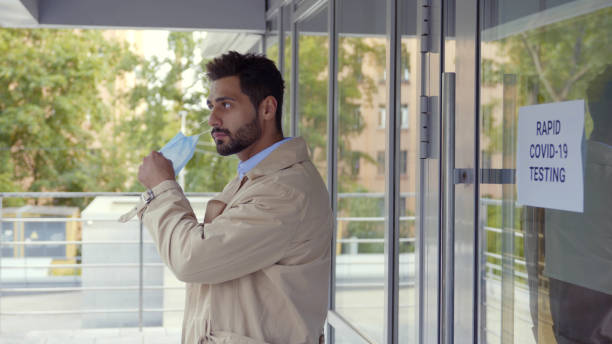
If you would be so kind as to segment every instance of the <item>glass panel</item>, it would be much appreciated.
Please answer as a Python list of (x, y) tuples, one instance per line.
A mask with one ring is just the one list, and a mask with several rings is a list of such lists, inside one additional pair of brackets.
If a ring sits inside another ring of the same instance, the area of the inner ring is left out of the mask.
[(278, 68), (279, 56), (279, 30), (278, 19), (279, 17), (277, 13), (272, 20), (266, 22), (266, 37), (265, 35), (266, 43), (266, 51), (265, 53), (268, 58), (275, 62)]
[(299, 51), (298, 66), (298, 104), (297, 108), (298, 124), (298, 135), (304, 137), (308, 145), (311, 158), (326, 183), (327, 179), (328, 105), (329, 74), (328, 70), (329, 52), (329, 36), (327, 31), (328, 15), (327, 6), (324, 9), (309, 19), (298, 24), (299, 41), (298, 46)]
[[(522, 206), (517, 205), (517, 187), (512, 178), (507, 178), (508, 184), (484, 184), (480, 186), (481, 288), (481, 342), (490, 343), (612, 343), (612, 250), (612, 211), (612, 117), (610, 113), (612, 94), (612, 9), (607, 1), (572, 1), (536, 2), (526, 1), (484, 1), (482, 7), (480, 113), (480, 167), (484, 169), (508, 169), (514, 172), (517, 167), (516, 150), (518, 131), (519, 110), (525, 106), (577, 100), (585, 100), (583, 146), (569, 152), (582, 157), (584, 196), (583, 213), (553, 209), (552, 199), (541, 198), (552, 204), (548, 207)], [(542, 159), (542, 165), (555, 166), (559, 158)], [(542, 183), (559, 183), (546, 178)]]
[[(144, 156), (168, 142), (182, 128), (188, 136), (203, 132), (193, 158), (179, 176), (187, 191), (219, 192), (236, 171), (237, 158), (220, 158), (216, 152), (207, 128), (200, 124), (208, 114), (205, 103), (204, 56), (215, 47), (219, 33), (149, 30), (24, 29), (1, 28), (0, 37), (0, 190), (4, 192), (42, 192), (41, 197), (27, 198), (4, 196), (0, 202), (1, 234), (0, 247), (0, 342), (44, 342), (53, 337), (55, 342), (72, 342), (56, 336), (73, 334), (67, 330), (83, 330), (108, 327), (138, 327), (140, 270), (143, 275), (143, 326), (180, 330), (184, 297), (183, 283), (175, 279), (164, 267), (147, 230), (143, 232), (143, 266), (139, 258), (140, 236), (138, 220), (122, 224), (114, 220), (138, 203), (137, 197), (118, 196), (111, 192), (144, 191), (137, 179), (137, 172)], [(198, 217), (202, 219), (206, 197), (189, 199)], [(53, 197), (49, 191), (90, 192), (87, 197)], [(257, 42), (250, 36), (240, 48), (250, 47)]]
[(385, 175), (378, 172), (381, 165), (384, 172), (384, 154), (381, 162), (378, 152), (386, 150), (386, 138), (385, 129), (379, 127), (379, 108), (387, 108), (387, 89), (385, 81), (386, 59), (385, 12), (386, 0), (374, 1), (339, 1), (337, 11), (339, 15), (338, 74), (338, 95), (339, 127), (337, 172), (339, 181), (338, 199), (336, 281), (336, 310), (356, 327), (377, 342), (383, 342), (384, 316), (384, 285), (385, 263), (384, 255)]
[(285, 86), (283, 109), (283, 132), (285, 136), (290, 136), (291, 120), (291, 102), (294, 101), (290, 96), (291, 92), (291, 70), (292, 66), (291, 59), (291, 24), (290, 20), (291, 16), (290, 6), (286, 6), (282, 8), (283, 14), (283, 20), (284, 52), (285, 59), (284, 66), (283, 75)]
[(416, 330), (418, 315), (415, 290), (416, 280), (416, 216), (417, 212), (415, 192), (417, 184), (418, 151), (419, 145), (417, 141), (418, 135), (416, 131), (418, 127), (417, 116), (410, 116), (409, 109), (418, 109), (418, 97), (419, 85), (410, 77), (416, 74), (417, 59), (419, 55), (416, 31), (416, 20), (417, 0), (402, 0), (399, 5), (401, 10), (400, 27), (401, 32), (400, 85), (400, 111), (397, 115), (397, 125), (401, 127), (399, 139), (400, 185), (399, 223), (400, 227), (399, 278), (399, 325), (398, 334), (400, 343), (417, 343)]
[(349, 344), (362, 343), (366, 342), (357, 334), (353, 333), (348, 333), (342, 332), (337, 329), (336, 329), (334, 333), (334, 344)]

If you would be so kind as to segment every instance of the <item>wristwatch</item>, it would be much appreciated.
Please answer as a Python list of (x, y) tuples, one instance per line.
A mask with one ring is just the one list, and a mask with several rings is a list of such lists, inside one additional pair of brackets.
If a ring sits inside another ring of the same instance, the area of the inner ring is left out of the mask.
[(148, 204), (156, 197), (151, 189), (148, 189), (148, 190), (142, 193), (141, 196), (142, 201), (146, 204)]

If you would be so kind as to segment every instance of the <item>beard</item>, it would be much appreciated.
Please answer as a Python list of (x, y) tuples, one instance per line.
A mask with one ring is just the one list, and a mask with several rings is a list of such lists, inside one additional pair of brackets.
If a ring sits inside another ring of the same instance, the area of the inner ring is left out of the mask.
[(226, 129), (218, 129), (216, 128), (212, 130), (211, 134), (215, 132), (223, 132), (228, 136), (229, 140), (226, 144), (221, 140), (216, 140), (216, 148), (218, 153), (223, 156), (226, 156), (238, 153), (251, 145), (261, 137), (261, 128), (258, 121), (258, 116), (256, 115), (253, 121), (242, 126), (233, 134)]

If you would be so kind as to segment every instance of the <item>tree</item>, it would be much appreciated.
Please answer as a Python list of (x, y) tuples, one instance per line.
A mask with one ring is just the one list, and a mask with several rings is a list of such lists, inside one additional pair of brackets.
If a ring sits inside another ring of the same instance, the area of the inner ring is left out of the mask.
[[(604, 70), (612, 54), (612, 43), (607, 33), (612, 32), (612, 23), (609, 19), (612, 14), (612, 8), (605, 8), (598, 11), (517, 33), (501, 40), (489, 43), (496, 46), (499, 51), (495, 58), (483, 59), (481, 67), (483, 85), (494, 87), (498, 85), (502, 86), (503, 74), (513, 74), (517, 76), (518, 97), (517, 102), (518, 106), (562, 101), (585, 98), (587, 85), (593, 78)], [(497, 99), (491, 99), (488, 103), (481, 105), (483, 119), (487, 120), (486, 124), (488, 129), (483, 131), (487, 143), (483, 148), (489, 155), (502, 149), (502, 132), (512, 128), (502, 128), (503, 123), (495, 121), (494, 111), (502, 103)], [(587, 134), (592, 130), (592, 123), (587, 116), (585, 123)], [(516, 127), (512, 131), (516, 134)]]
[[(116, 93), (114, 81), (124, 75), (132, 69), (136, 60), (126, 45), (104, 38), (102, 31), (90, 30), (26, 29), (0, 29), (0, 191), (110, 191), (121, 190), (126, 174), (118, 165), (118, 151), (110, 144), (109, 135), (98, 135), (114, 120), (109, 101)], [(78, 203), (84, 200), (66, 200)]]
[[(153, 57), (147, 61), (142, 61), (136, 71), (139, 82), (129, 94), (130, 107), (134, 112), (134, 116), (124, 122), (120, 129), (125, 140), (131, 148), (128, 159), (134, 167), (152, 150), (158, 150), (179, 131), (181, 122), (179, 114), (186, 113), (186, 135), (204, 133), (199, 139), (198, 148), (194, 157), (187, 165), (187, 169), (185, 190), (202, 192), (221, 191), (224, 185), (234, 176), (237, 163), (237, 159), (233, 157), (222, 157), (217, 155), (211, 135), (207, 135), (209, 128), (206, 122), (209, 112), (206, 106), (206, 96), (208, 84), (205, 75), (205, 65), (207, 61), (198, 57), (201, 40), (191, 32), (171, 32), (168, 36), (169, 55), (163, 58)], [(145, 189), (134, 179), (129, 190), (140, 191)]]
[[(375, 62), (374, 70), (384, 69), (386, 53), (384, 43), (379, 40), (359, 37), (341, 37), (338, 47), (338, 82), (339, 96), (338, 113), (339, 117), (338, 162), (339, 192), (359, 192), (366, 193), (370, 191), (359, 184), (356, 165), (361, 161), (377, 164), (376, 160), (367, 153), (352, 148), (350, 143), (365, 130), (364, 114), (359, 110), (363, 106), (371, 106), (373, 95), (377, 91), (376, 82), (364, 67), (364, 59), (369, 58)], [(328, 119), (329, 47), (327, 36), (301, 34), (299, 38), (298, 102), (297, 109), (299, 120), (299, 134), (305, 138), (313, 161), (325, 179), (327, 172)], [(360, 197), (339, 200), (339, 216), (357, 216), (373, 217), (380, 216), (382, 199)], [(383, 222), (360, 222), (350, 221), (346, 227), (347, 236), (356, 236), (360, 238), (376, 238), (382, 236)], [(377, 252), (382, 250), (382, 244), (365, 244), (360, 246), (360, 252)], [(278, 51), (270, 48), (270, 53), (274, 54)]]
[[(612, 51), (612, 43), (610, 37), (612, 30), (612, 8), (605, 8), (590, 13), (527, 30), (522, 30), (500, 40), (486, 43), (497, 53), (491, 58), (483, 59), (481, 66), (482, 82), (484, 86), (481, 91), (487, 102), (481, 105), (482, 130), (481, 141), (484, 160), (496, 154), (501, 156), (504, 146), (503, 135), (516, 135), (518, 112), (519, 107), (529, 105), (587, 98), (586, 89), (593, 78), (603, 71), (610, 62)], [(506, 116), (514, 116), (514, 127), (504, 124), (501, 112), (502, 106), (501, 97), (493, 98), (489, 94), (498, 94), (500, 88), (509, 86), (503, 84), (504, 74), (516, 75), (516, 109), (507, 112)], [(487, 226), (502, 227), (502, 207), (489, 205), (487, 209)], [(489, 252), (501, 252), (501, 242), (496, 234), (489, 232), (485, 241)], [(513, 223), (525, 225), (520, 216), (524, 208), (519, 208), (514, 213)], [(516, 253), (517, 257), (524, 257), (524, 245), (517, 238)], [(585, 130), (588, 137), (593, 125), (589, 115), (585, 117)]]
[(501, 41), (502, 46), (508, 54), (509, 60), (505, 67), (505, 71), (527, 77), (534, 76), (541, 86), (540, 90), (541, 102), (558, 102), (584, 96), (587, 82), (603, 70), (604, 66), (609, 63), (609, 58), (612, 51), (610, 39), (606, 34), (612, 31), (612, 24), (609, 19), (612, 14), (611, 7), (598, 11), (527, 31), (519, 33)]
[[(340, 100), (339, 109), (339, 134), (341, 138), (338, 142), (339, 152), (339, 175), (342, 180), (340, 186), (344, 191), (359, 188), (355, 181), (357, 176), (350, 171), (354, 161), (362, 158), (366, 161), (376, 163), (373, 158), (362, 152), (351, 150), (349, 136), (357, 137), (365, 128), (362, 114), (358, 111), (361, 103), (371, 103), (371, 94), (376, 88), (374, 80), (370, 76), (363, 74), (363, 55), (374, 54), (383, 67), (385, 58), (384, 45), (372, 43), (360, 38), (347, 37), (342, 39), (339, 45), (339, 64), (342, 68), (339, 79)], [(299, 35), (298, 103), (299, 125), (299, 134), (304, 137), (307, 143), (313, 160), (319, 167), (319, 172), (325, 177), (326, 171), (321, 168), (327, 157), (327, 143), (328, 89), (329, 75), (328, 68), (329, 50), (328, 37), (319, 35)], [(268, 51), (269, 56), (278, 56), (278, 46), (274, 45)], [(291, 99), (285, 99), (285, 111), (289, 111), (288, 105)], [(286, 54), (285, 66), (289, 66), (291, 61)]]

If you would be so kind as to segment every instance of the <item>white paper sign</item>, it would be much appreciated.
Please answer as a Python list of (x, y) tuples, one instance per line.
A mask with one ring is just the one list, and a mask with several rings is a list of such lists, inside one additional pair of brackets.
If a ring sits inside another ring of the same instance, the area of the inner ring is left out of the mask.
[(584, 129), (584, 100), (563, 102), (528, 106), (519, 108), (517, 156), (517, 187), (519, 204), (579, 212), (583, 212), (583, 175), (581, 146)]

